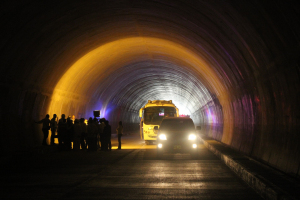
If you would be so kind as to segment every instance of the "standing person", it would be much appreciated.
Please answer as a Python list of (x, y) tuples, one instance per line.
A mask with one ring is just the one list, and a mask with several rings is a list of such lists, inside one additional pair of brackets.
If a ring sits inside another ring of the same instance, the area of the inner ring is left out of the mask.
[[(100, 121), (99, 130), (100, 128), (100, 136), (101, 150), (105, 150), (105, 137), (103, 132), (104, 130), (105, 124), (105, 120), (106, 122), (105, 118), (101, 118)], [(107, 150), (107, 147), (106, 148)]]
[(97, 123), (97, 128), (98, 132), (97, 133), (97, 139), (96, 137), (97, 143), (97, 149), (100, 149), (101, 148), (100, 141), (100, 136), (102, 133), (102, 128), (100, 120), (99, 121), (98, 125)]
[(119, 121), (119, 123), (117, 129), (116, 128), (118, 139), (118, 148), (120, 151), (121, 147), (121, 139), (123, 132), (123, 128), (122, 121)]
[(56, 114), (53, 114), (53, 117), (50, 122), (51, 132), (51, 144), (53, 147), (54, 143), (54, 138), (56, 137), (56, 133), (58, 125), (57, 116)]
[(67, 119), (67, 128), (64, 141), (66, 151), (67, 150), (71, 150), (72, 146), (72, 142), (74, 134), (74, 128), (72, 119), (69, 116)]
[(43, 140), (42, 145), (47, 145), (46, 140), (48, 137), (50, 126), (50, 119), (49, 119), (50, 117), (48, 113), (45, 118), (37, 122), (34, 123), (40, 123), (38, 124), (42, 123), (43, 124), (42, 128), (43, 134)]
[(98, 120), (95, 116), (94, 121), (94, 122), (97, 128), (96, 136), (95, 140), (96, 138), (96, 149), (99, 149), (100, 147), (100, 138), (101, 128), (101, 124), (100, 120)]
[(97, 126), (95, 123), (95, 121), (91, 118), (90, 117), (88, 121), (87, 132), (87, 139), (88, 151), (93, 151), (97, 150), (97, 142), (96, 138), (97, 132), (98, 127)]
[(80, 119), (81, 134), (80, 141), (81, 147), (84, 151), (86, 148), (86, 143), (85, 140), (86, 142), (87, 127), (86, 129), (85, 119), (83, 118)]
[(81, 126), (79, 122), (79, 119), (75, 119), (74, 124), (74, 130), (73, 145), (73, 150), (80, 150), (80, 146), (81, 130)]
[(103, 132), (105, 142), (105, 146), (104, 148), (105, 150), (109, 149), (110, 152), (111, 150), (111, 126), (109, 125), (109, 121), (106, 120), (105, 122), (105, 126)]
[(59, 146), (59, 150), (63, 150), (64, 141), (66, 133), (67, 127), (66, 119), (65, 118), (65, 114), (62, 114), (61, 117), (61, 119), (59, 119), (58, 126), (58, 131), (57, 129), (58, 136)]

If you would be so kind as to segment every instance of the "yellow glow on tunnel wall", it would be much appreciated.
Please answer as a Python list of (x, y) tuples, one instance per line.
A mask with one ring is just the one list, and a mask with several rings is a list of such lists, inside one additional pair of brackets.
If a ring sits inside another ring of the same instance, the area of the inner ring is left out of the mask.
[(56, 113), (61, 113), (62, 102), (68, 102), (68, 97), (71, 101), (75, 96), (77, 100), (83, 102), (87, 100), (83, 97), (89, 98), (101, 83), (102, 80), (115, 70), (136, 61), (147, 60), (162, 59), (177, 63), (179, 59), (181, 65), (184, 62), (185, 66), (192, 67), (197, 70), (202, 77), (207, 80), (204, 84), (211, 91), (216, 94), (223, 107), (224, 117), (224, 130), (228, 134), (222, 134), (230, 137), (224, 140), (231, 141), (232, 130), (231, 113), (227, 91), (219, 78), (209, 65), (202, 59), (200, 55), (181, 45), (168, 40), (150, 37), (130, 37), (109, 42), (87, 53), (76, 61), (64, 74), (55, 87), (49, 109), (49, 114)]

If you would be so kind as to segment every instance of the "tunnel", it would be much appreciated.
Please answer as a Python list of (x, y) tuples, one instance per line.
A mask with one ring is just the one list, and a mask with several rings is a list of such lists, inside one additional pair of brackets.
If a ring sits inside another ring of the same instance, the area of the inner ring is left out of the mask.
[(190, 1), (149, 0), (131, 1), (127, 0), (99, 1), (88, 0), (82, 1), (6, 1), (1, 7), (1, 129), (1, 152), (19, 151), (41, 145), (42, 132), (41, 127), (34, 122), (44, 118), (46, 114), (73, 115), (77, 118), (92, 118), (94, 110), (101, 110), (101, 116), (109, 120), (113, 128), (121, 121), (125, 124), (124, 129), (128, 131), (139, 130), (139, 109), (145, 105), (148, 100), (172, 100), (179, 109), (180, 114), (189, 115), (197, 125), (201, 126), (202, 133), (268, 165), (295, 177), (299, 177), (300, 161), (300, 107), (299, 26), (299, 5), (294, 1), (240, 1), (236, 0), (216, 1)]

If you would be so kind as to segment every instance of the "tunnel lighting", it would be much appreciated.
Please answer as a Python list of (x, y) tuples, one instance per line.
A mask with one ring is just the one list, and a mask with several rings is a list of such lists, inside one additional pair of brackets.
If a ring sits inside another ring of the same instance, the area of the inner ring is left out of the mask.
[(215, 122), (215, 118), (212, 112), (208, 107), (206, 110), (206, 115), (209, 122), (210, 123), (214, 123)]
[(191, 112), (190, 109), (182, 105), (180, 104), (182, 103), (178, 103), (178, 104), (177, 108), (178, 106), (180, 116), (185, 116), (190, 115)]
[(196, 135), (195, 134), (191, 134), (188, 136), (188, 140), (195, 140), (196, 139)]
[(160, 134), (159, 137), (160, 140), (167, 140), (167, 138), (165, 134)]
[(193, 144), (192, 146), (193, 148), (197, 148), (197, 144)]
[(158, 144), (158, 148), (162, 148), (162, 144)]
[[(149, 52), (153, 52), (157, 54), (167, 55), (171, 61), (175, 56), (176, 62), (181, 61), (188, 61), (189, 65), (197, 67), (201, 68), (201, 74), (211, 80), (214, 87), (221, 91), (224, 89), (222, 84), (218, 77), (209, 65), (197, 54), (190, 49), (186, 48), (180, 44), (167, 40), (151, 37), (128, 37), (105, 43), (97, 48), (90, 51), (80, 58), (71, 66), (69, 68), (61, 78), (57, 84), (54, 91), (52, 100), (52, 104), (59, 103), (61, 99), (65, 99), (62, 91), (74, 92), (75, 90), (77, 94), (85, 94), (88, 87), (90, 92), (97, 90), (98, 84), (93, 84), (104, 80), (98, 78), (102, 71), (108, 70), (111, 74), (115, 70), (135, 61), (138, 58), (142, 58), (145, 52), (141, 50), (146, 46)], [(190, 113), (189, 109), (183, 106), (178, 109), (185, 112), (180, 114), (188, 114)], [(56, 112), (60, 108), (53, 105), (51, 111)], [(115, 65), (115, 68), (110, 67)], [(96, 68), (99, 71), (95, 71)], [(104, 75), (103, 78), (107, 78)], [(70, 84), (71, 81), (74, 84)], [(93, 73), (89, 72), (93, 71)]]
[[(98, 103), (101, 104), (101, 113), (102, 117), (109, 118), (110, 100), (116, 97), (117, 100), (124, 101), (121, 97), (117, 95), (120, 91), (116, 90), (107, 94), (105, 92), (105, 88), (108, 84), (104, 84), (102, 88), (98, 86), (103, 82), (111, 75), (126, 66), (131, 66), (138, 61), (148, 60), (148, 55), (152, 53), (156, 57), (163, 56), (165, 61), (172, 63), (179, 66), (184, 66), (190, 69), (196, 70), (196, 73), (202, 77), (205, 85), (209, 91), (217, 95), (221, 105), (223, 105), (223, 110), (226, 115), (224, 123), (224, 132), (232, 132), (233, 123), (231, 119), (231, 104), (228, 103), (230, 99), (222, 80), (219, 76), (202, 55), (201, 52), (196, 51), (188, 46), (169, 40), (152, 37), (131, 37), (123, 38), (124, 37), (109, 41), (95, 48), (86, 50), (85, 54), (81, 57), (72, 57), (69, 63), (74, 63), (64, 70), (65, 74), (59, 74), (60, 78), (53, 90), (53, 94), (47, 111), (50, 115), (55, 114), (70, 113), (70, 108), (62, 105), (72, 102), (79, 102), (74, 109), (78, 111), (81, 105), (87, 105), (90, 99), (96, 96), (107, 95), (107, 100), (102, 100)], [(186, 107), (186, 103), (182, 103), (182, 106), (178, 106), (180, 114), (190, 114), (193, 109), (192, 102), (188, 102), (190, 106)], [(100, 107), (92, 104), (91, 106), (87, 106), (86, 110), (93, 110)], [(138, 89), (140, 82), (133, 82), (132, 85), (137, 85)], [(158, 58), (153, 60), (161, 62)], [(228, 141), (231, 141), (231, 138), (226, 138)], [(168, 95), (165, 94), (159, 93), (159, 95)], [(147, 48), (147, 52), (143, 51)], [(108, 73), (103, 74), (104, 71)]]

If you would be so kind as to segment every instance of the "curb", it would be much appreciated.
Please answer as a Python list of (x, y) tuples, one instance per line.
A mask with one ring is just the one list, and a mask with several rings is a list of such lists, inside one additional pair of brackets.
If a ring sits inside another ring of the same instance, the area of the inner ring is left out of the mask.
[[(227, 155), (224, 154), (206, 141), (201, 138), (202, 141), (205, 147), (206, 147), (218, 157), (235, 173), (245, 182), (256, 191), (259, 195), (265, 199), (276, 200), (295, 200), (296, 198), (291, 197), (291, 196), (269, 181), (265, 179), (258, 174), (254, 173), (249, 170), (244, 166), (243, 166), (236, 160)], [(250, 158), (243, 156), (247, 158), (252, 161), (257, 162)]]

